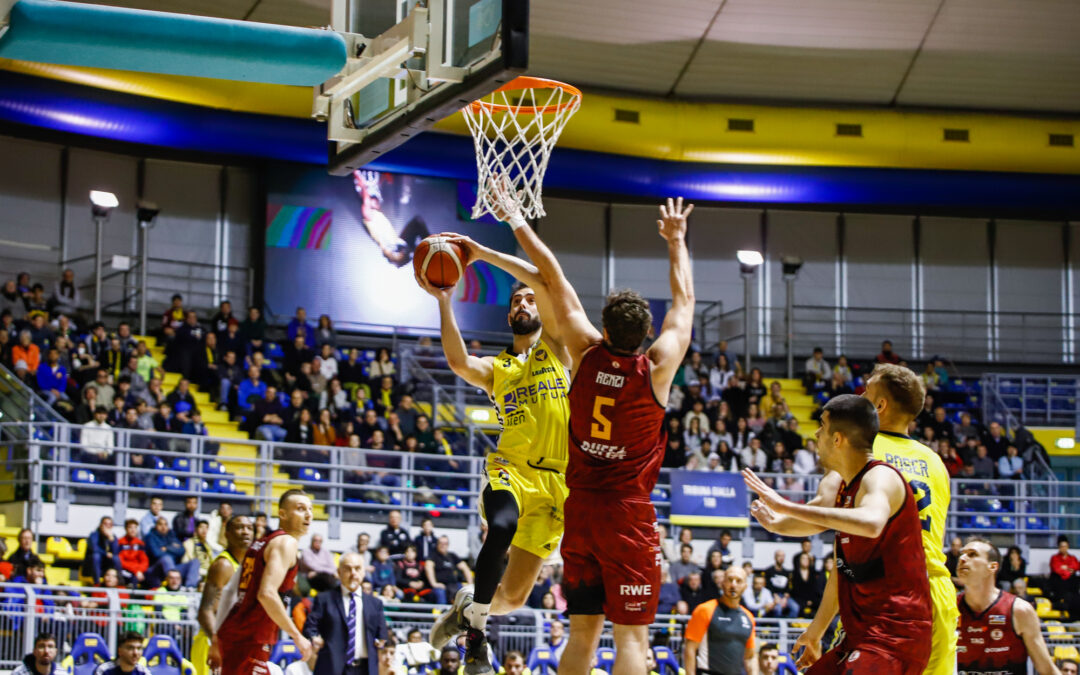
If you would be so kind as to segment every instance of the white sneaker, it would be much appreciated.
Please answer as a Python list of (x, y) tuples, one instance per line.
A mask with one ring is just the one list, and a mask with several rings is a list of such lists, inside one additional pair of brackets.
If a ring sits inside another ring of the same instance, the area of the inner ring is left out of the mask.
[(463, 612), (466, 606), (472, 602), (474, 591), (474, 586), (470, 584), (462, 587), (457, 593), (450, 608), (436, 619), (430, 632), (429, 641), (436, 651), (440, 650), (448, 643), (468, 627)]

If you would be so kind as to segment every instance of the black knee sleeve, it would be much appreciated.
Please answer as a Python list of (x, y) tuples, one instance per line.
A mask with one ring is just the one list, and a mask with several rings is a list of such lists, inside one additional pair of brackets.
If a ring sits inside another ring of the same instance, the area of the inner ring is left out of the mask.
[(505, 557), (516, 532), (519, 508), (511, 492), (503, 490), (495, 491), (487, 486), (482, 495), (485, 516), (488, 526), (488, 533), (476, 560), (474, 601), (485, 605), (491, 602), (505, 569)]

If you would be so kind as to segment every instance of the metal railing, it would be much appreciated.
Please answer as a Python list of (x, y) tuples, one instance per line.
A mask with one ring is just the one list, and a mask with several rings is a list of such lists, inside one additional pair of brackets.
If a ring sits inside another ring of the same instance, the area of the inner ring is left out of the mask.
[[(445, 526), (476, 526), (483, 457), (302, 445), (117, 429), (103, 449), (110, 454), (104, 462), (80, 445), (82, 426), (56, 422), (0, 423), (0, 435), (9, 447), (9, 464), (16, 468), (14, 481), (28, 489), (32, 518), (41, 512), (42, 501), (56, 503), (56, 520), (65, 523), (72, 503), (112, 505), (116, 522), (124, 522), (128, 506), (153, 493), (193, 494), (201, 499), (231, 499), (266, 510), (274, 496), (287, 487), (299, 487), (311, 492), (327, 512), (331, 538), (338, 538), (341, 522), (369, 520), (391, 507), (403, 510), (407, 523), (413, 514), (441, 507)], [(953, 479), (948, 529), (952, 532), (1006, 535), (1022, 547), (1049, 545), (1058, 534), (1080, 535), (1080, 482)], [(819, 475), (764, 474), (780, 492), (794, 500), (805, 501), (816, 493)], [(653, 498), (660, 522), (669, 522), (669, 470), (663, 469)], [(743, 533), (744, 543), (767, 535), (754, 521)]]
[[(183, 657), (190, 658), (192, 641), (199, 628), (196, 617), (199, 594), (191, 591), (157, 591), (21, 584), (5, 584), (0, 591), (0, 669), (14, 669), (26, 654), (32, 652), (34, 635), (47, 630), (56, 636), (60, 658), (69, 654), (79, 635), (90, 632), (104, 637), (109, 654), (115, 654), (117, 637), (123, 630), (134, 630), (146, 636), (167, 635), (174, 639)], [(492, 617), (488, 627), (498, 656), (514, 649), (528, 654), (532, 648), (547, 644), (550, 620), (558, 617), (557, 613), (545, 610), (523, 609), (505, 617)], [(437, 606), (384, 602), (385, 616), (391, 630), (403, 636), (415, 627), (427, 635), (437, 615), (431, 611)], [(808, 623), (807, 619), (783, 619), (763, 617), (756, 619), (756, 641), (776, 643), (782, 652), (789, 653)], [(649, 628), (651, 643), (666, 643), (681, 663), (684, 632), (689, 615), (659, 615)], [(1080, 623), (1064, 624), (1043, 623), (1042, 630), (1051, 652), (1058, 646), (1080, 645)], [(611, 624), (606, 622), (599, 646), (613, 647)]]
[[(1077, 324), (1078, 318), (1075, 314), (1034, 312), (995, 312), (966, 310), (892, 309), (797, 304), (792, 307), (792, 350), (797, 357), (807, 357), (819, 345), (832, 354), (846, 353), (854, 358), (869, 358), (878, 353), (883, 339), (891, 339), (897, 352), (910, 361), (927, 359), (935, 355), (946, 355), (953, 360), (977, 362), (1002, 361), (1023, 364), (1072, 362), (1075, 348), (1067, 328)], [(751, 306), (750, 349), (755, 356), (768, 355), (780, 356), (785, 353), (785, 307)], [(721, 338), (733, 342), (740, 353), (745, 347), (744, 310), (740, 307), (723, 313), (711, 313), (708, 317), (708, 342), (703, 342), (703, 349), (710, 351)]]
[[(1015, 425), (1047, 425), (1074, 427), (1080, 422), (1080, 379), (1069, 375), (986, 373), (981, 378), (984, 400), (984, 414), (996, 415), (984, 419), (989, 420), (1004, 416)], [(987, 396), (988, 392), (993, 392), (993, 396)]]

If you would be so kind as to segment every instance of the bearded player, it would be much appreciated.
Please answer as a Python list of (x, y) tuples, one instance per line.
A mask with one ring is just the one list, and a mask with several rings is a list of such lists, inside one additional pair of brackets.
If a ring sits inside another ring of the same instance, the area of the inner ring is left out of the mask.
[(467, 639), (464, 667), (466, 675), (494, 674), (484, 634), (489, 615), (505, 614), (524, 606), (546, 558), (558, 548), (563, 530), (563, 508), (567, 492), (566, 481), (569, 368), (570, 360), (555, 324), (546, 288), (535, 268), (522, 260), (490, 250), (460, 236), (456, 241), (468, 250), (470, 260), (484, 259), (503, 268), (521, 281), (513, 287), (507, 320), (513, 334), (512, 344), (495, 357), (469, 355), (451, 307), (453, 288), (439, 289), (417, 274), (417, 283), (439, 301), (442, 345), (449, 366), (459, 377), (488, 393), (503, 428), (495, 451), (487, 455), (480, 509), (489, 529), (478, 556), (474, 572), (475, 586), (464, 586), (455, 597), (452, 609), (440, 616), (431, 629), (430, 642), (437, 651), (463, 630)]
[(835, 530), (834, 551), (836, 562), (836, 596), (845, 632), (840, 644), (821, 657), (806, 671), (808, 675), (872, 673), (876, 675), (918, 675), (924, 671), (930, 656), (932, 623), (930, 591), (922, 545), (922, 527), (912, 489), (897, 468), (873, 457), (874, 440), (878, 430), (878, 417), (871, 401), (850, 394), (835, 397), (824, 406), (817, 438), (822, 468), (837, 473), (842, 482), (832, 507), (798, 504), (781, 497), (749, 469), (742, 471), (748, 488), (759, 494), (751, 511), (763, 511), (822, 528)]
[[(616, 658), (614, 674), (644, 673), (648, 647), (648, 625), (655, 619), (660, 581), (659, 546), (655, 511), (649, 498), (658, 476), (666, 440), (663, 433), (664, 410), (672, 382), (690, 341), (694, 302), (691, 268), (685, 241), (686, 219), (693, 207), (683, 208), (682, 198), (660, 207), (659, 234), (667, 241), (672, 299), (661, 333), (646, 354), (639, 351), (653, 321), (646, 301), (634, 291), (620, 291), (610, 295), (602, 313), (603, 334), (590, 323), (578, 297), (551, 251), (511, 206), (506, 217), (519, 244), (535, 264), (558, 321), (560, 333), (573, 366), (570, 412), (569, 465), (567, 469), (566, 534), (561, 551), (564, 563), (564, 588), (571, 617), (570, 637), (559, 667), (560, 674), (589, 673), (606, 617), (614, 623)], [(467, 241), (480, 258), (501, 266), (498, 254)]]
[(957, 599), (960, 610), (960, 634), (958, 648), (958, 668), (961, 675), (1026, 675), (1028, 671), (1027, 662), (1030, 657), (1037, 675), (1061, 675), (1051, 658), (1041, 632), (1038, 616), (1031, 604), (997, 587), (996, 576), (1001, 564), (1000, 551), (989, 542), (976, 536), (968, 539), (961, 551), (957, 566), (957, 576), (963, 583), (964, 590)]
[[(947, 513), (951, 499), (951, 487), (947, 470), (938, 455), (907, 435), (907, 429), (923, 407), (926, 391), (919, 377), (907, 367), (890, 364), (878, 364), (868, 378), (864, 397), (874, 405), (879, 417), (879, 432), (874, 442), (874, 457), (889, 463), (902, 473), (916, 495), (922, 529), (922, 544), (929, 577), (934, 618), (930, 658), (925, 673), (929, 675), (952, 675), (956, 667), (956, 628), (958, 616), (955, 600), (955, 589), (945, 564), (943, 545)], [(808, 666), (821, 655), (820, 641), (836, 613), (836, 575), (830, 575), (821, 603), (810, 626), (796, 642), (793, 653), (800, 647), (806, 648), (798, 665)], [(809, 536), (823, 530), (802, 524), (783, 521), (767, 524), (758, 517), (765, 527), (777, 533), (792, 536)], [(831, 503), (838, 488), (839, 476), (826, 475), (812, 504)]]
[(221, 675), (268, 675), (267, 663), (273, 646), (277, 641), (279, 631), (283, 631), (293, 640), (305, 661), (311, 656), (312, 646), (295, 625), (280, 595), (293, 589), (298, 566), (298, 539), (307, 533), (313, 516), (312, 499), (301, 490), (289, 489), (279, 499), (279, 527), (253, 543), (248, 549), (241, 563), (239, 574), (234, 574), (223, 592), (218, 611), (218, 625), (210, 647), (210, 654), (221, 654)]
[(245, 516), (235, 514), (225, 525), (226, 548), (211, 563), (208, 569), (200, 601), (197, 617), (200, 628), (194, 639), (192, 647), (192, 662), (198, 675), (207, 675), (208, 668), (214, 670), (221, 666), (221, 653), (210, 654), (209, 650), (215, 630), (215, 619), (222, 591), (245, 555), (254, 538), (254, 528), (252, 522)]

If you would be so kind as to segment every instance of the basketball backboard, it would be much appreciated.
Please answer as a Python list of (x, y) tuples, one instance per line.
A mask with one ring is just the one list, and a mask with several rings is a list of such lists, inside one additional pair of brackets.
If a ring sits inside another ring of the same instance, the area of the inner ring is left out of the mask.
[(333, 0), (332, 28), (346, 36), (350, 60), (341, 74), (316, 88), (312, 115), (328, 123), (329, 171), (342, 176), (382, 155), (524, 72), (528, 64), (528, 0)]

